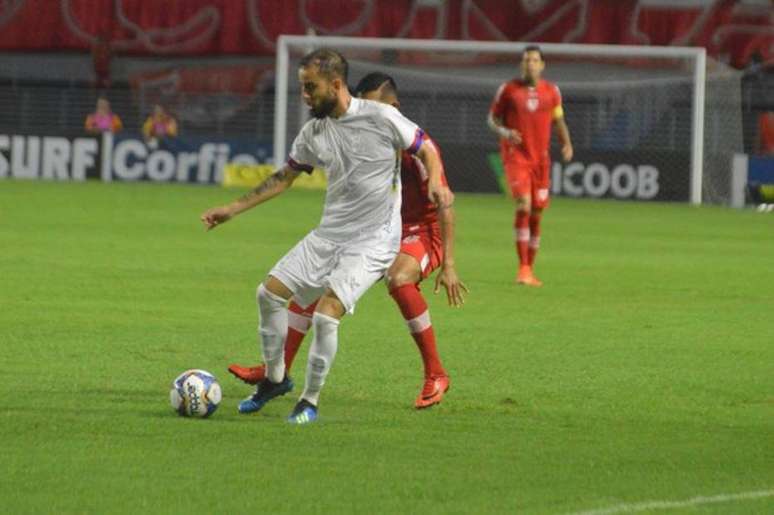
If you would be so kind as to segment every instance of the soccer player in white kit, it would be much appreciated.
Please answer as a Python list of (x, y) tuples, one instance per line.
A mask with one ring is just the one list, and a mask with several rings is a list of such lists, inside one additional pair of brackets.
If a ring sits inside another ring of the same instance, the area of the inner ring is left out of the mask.
[(302, 424), (316, 421), (320, 392), (337, 351), (339, 321), (345, 313), (352, 313), (356, 302), (387, 270), (397, 254), (401, 236), (401, 218), (400, 156), (403, 149), (413, 153), (424, 163), (429, 175), (428, 197), (439, 206), (448, 206), (453, 194), (442, 184), (440, 159), (433, 145), (423, 145), (423, 131), (393, 107), (382, 103), (353, 98), (347, 87), (347, 62), (339, 52), (320, 48), (301, 59), (298, 75), (303, 97), (314, 118), (305, 124), (294, 141), (286, 165), (249, 193), (227, 205), (209, 209), (200, 218), (209, 230), (286, 190), (300, 174), (319, 166), (327, 172), (328, 183), (322, 219), (318, 225), (278, 262), (258, 289), (257, 298), (260, 315), (259, 330), (267, 376), (257, 387), (255, 394), (240, 403), (239, 410), (243, 414), (258, 411), (270, 400), (291, 391), (294, 382), (285, 374), (284, 345), (288, 326), (287, 303), (291, 296), (302, 308), (320, 298), (312, 318), (314, 337), (309, 353), (304, 391), (288, 419), (289, 423)]

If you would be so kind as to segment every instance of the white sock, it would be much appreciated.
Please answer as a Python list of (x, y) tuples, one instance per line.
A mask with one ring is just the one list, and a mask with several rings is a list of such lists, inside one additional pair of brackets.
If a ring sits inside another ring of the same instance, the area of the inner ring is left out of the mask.
[(284, 345), (287, 333), (288, 319), (286, 305), (286, 300), (266, 289), (263, 284), (260, 284), (257, 291), (257, 300), (260, 312), (259, 331), (262, 348), (263, 358), (267, 368), (267, 376), (270, 381), (277, 383), (282, 381), (285, 375), (284, 354)]
[(309, 351), (305, 385), (301, 398), (317, 406), (319, 401), (319, 395), (336, 354), (338, 342), (338, 333), (339, 319), (315, 312), (312, 318), (312, 323), (314, 331), (314, 339)]

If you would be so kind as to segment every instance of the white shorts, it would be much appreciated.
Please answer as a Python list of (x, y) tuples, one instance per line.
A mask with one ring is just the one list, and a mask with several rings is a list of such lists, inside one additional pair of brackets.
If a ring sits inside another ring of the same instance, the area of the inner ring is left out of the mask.
[(269, 274), (279, 280), (293, 293), (294, 299), (300, 306), (305, 307), (313, 303), (329, 288), (336, 294), (348, 313), (353, 313), (356, 302), (367, 290), (383, 276), (397, 255), (400, 238), (378, 239), (373, 237), (341, 243), (336, 243), (318, 236), (313, 231), (308, 234), (277, 263)]

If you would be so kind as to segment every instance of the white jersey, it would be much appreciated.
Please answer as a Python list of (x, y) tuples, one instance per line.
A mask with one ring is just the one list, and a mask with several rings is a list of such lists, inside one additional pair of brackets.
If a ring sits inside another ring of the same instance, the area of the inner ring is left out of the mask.
[(325, 169), (328, 181), (327, 191), (321, 222), (314, 232), (322, 238), (341, 243), (380, 232), (385, 237), (399, 239), (401, 230), (400, 215), (401, 204), (400, 161), (401, 150), (417, 151), (422, 141), (422, 130), (393, 107), (382, 103), (353, 97), (347, 111), (338, 118), (313, 119), (306, 123), (293, 142), (288, 163), (294, 169), (310, 172), (313, 167)]

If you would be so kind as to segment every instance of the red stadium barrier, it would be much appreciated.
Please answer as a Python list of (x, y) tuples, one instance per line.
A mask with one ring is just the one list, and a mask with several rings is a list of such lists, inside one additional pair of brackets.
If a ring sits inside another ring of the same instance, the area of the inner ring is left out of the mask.
[(739, 67), (745, 66), (756, 53), (765, 61), (774, 59), (774, 10), (766, 0), (699, 0), (678, 4), (669, 0), (610, 1), (572, 0), (515, 0), (504, 10), (502, 0), (465, 0), (429, 1), (406, 0), (345, 2), (340, 0), (303, 1), (299, 0), (196, 0), (156, 2), (137, 0), (13, 0), (0, 3), (0, 50), (23, 51), (87, 50), (97, 47), (100, 35), (109, 40), (112, 51), (127, 54), (154, 54), (177, 55), (230, 54), (271, 55), (278, 34), (304, 34), (311, 30), (319, 34), (334, 35), (560, 42), (705, 46), (711, 54)]

